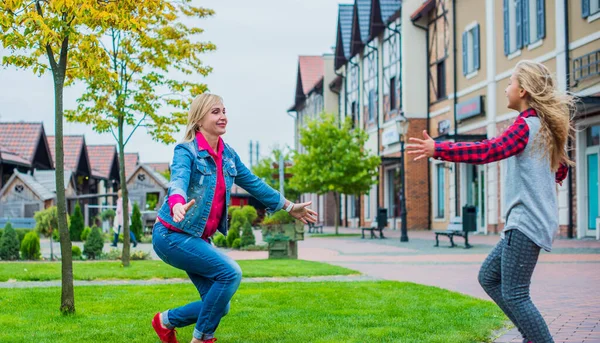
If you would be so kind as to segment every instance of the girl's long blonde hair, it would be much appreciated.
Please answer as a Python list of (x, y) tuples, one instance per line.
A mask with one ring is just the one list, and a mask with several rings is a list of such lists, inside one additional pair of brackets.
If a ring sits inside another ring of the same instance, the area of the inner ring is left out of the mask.
[(566, 150), (568, 138), (573, 132), (570, 119), (571, 111), (575, 109), (575, 102), (574, 97), (567, 93), (559, 91), (547, 67), (543, 64), (528, 60), (524, 60), (517, 63), (514, 72), (520, 87), (524, 89), (528, 94), (528, 105), (536, 111), (541, 123), (539, 139), (536, 139), (538, 146), (542, 149), (544, 156), (549, 159), (551, 168), (555, 172), (562, 163), (570, 165), (575, 164), (568, 158)]
[(184, 142), (189, 142), (194, 140), (196, 133), (201, 128), (199, 123), (206, 114), (210, 112), (211, 108), (216, 105), (223, 103), (223, 99), (219, 96), (214, 94), (206, 93), (197, 96), (192, 102), (188, 115), (188, 120), (183, 141)]

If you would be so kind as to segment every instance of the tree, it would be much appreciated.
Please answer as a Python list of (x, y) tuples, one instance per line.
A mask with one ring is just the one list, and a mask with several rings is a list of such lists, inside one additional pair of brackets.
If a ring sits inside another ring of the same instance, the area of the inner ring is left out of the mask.
[[(129, 213), (128, 194), (125, 171), (124, 150), (132, 134), (142, 125), (154, 140), (166, 143), (175, 143), (174, 133), (179, 131), (179, 125), (186, 125), (187, 109), (193, 97), (206, 91), (206, 85), (200, 82), (180, 79), (187, 77), (197, 81), (200, 75), (205, 76), (212, 70), (201, 62), (200, 58), (203, 52), (215, 50), (214, 44), (198, 41), (196, 36), (204, 32), (195, 21), (215, 14), (212, 10), (191, 6), (191, 0), (165, 1), (115, 1), (115, 17), (126, 17), (136, 25), (124, 25), (119, 21), (112, 21), (99, 41), (103, 49), (101, 56), (102, 71), (88, 76), (86, 93), (79, 97), (77, 110), (67, 113), (67, 120), (90, 124), (98, 133), (111, 132), (118, 146), (123, 205), (123, 213)], [(124, 215), (123, 226), (123, 266), (129, 266), (130, 252), (129, 219)], [(126, 126), (132, 129), (126, 138), (125, 131)], [(193, 26), (184, 24), (193, 21)]]
[(2, 57), (2, 64), (30, 70), (38, 76), (48, 72), (53, 76), (55, 119), (55, 174), (58, 221), (58, 228), (60, 235), (62, 276), (60, 312), (67, 313), (75, 313), (73, 286), (72, 253), (67, 224), (64, 177), (63, 118), (63, 95), (64, 87), (95, 73), (102, 67), (102, 62), (105, 58), (99, 45), (98, 35), (108, 24), (116, 22), (125, 27), (132, 25), (136, 22), (125, 16), (119, 17), (115, 8), (125, 3), (145, 4), (153, 1), (133, 2), (118, 2), (106, 0), (55, 0), (51, 1), (35, 0), (13, 0), (0, 2), (0, 41), (3, 47), (8, 50), (8, 55)]
[(83, 253), (90, 259), (95, 259), (101, 256), (104, 243), (100, 229), (96, 227), (94, 227), (88, 237), (84, 245), (84, 249)]
[[(289, 152), (284, 153), (282, 148), (274, 148), (271, 153), (270, 156), (262, 159), (252, 168), (253, 173), (265, 181), (268, 185), (277, 190), (279, 190), (279, 169), (273, 168), (273, 163), (279, 164), (281, 154), (284, 154), (284, 161), (290, 161), (292, 158)], [(290, 184), (290, 178), (284, 178), (284, 193), (286, 198), (296, 200), (303, 193)], [(290, 170), (284, 166), (284, 173), (288, 173)]]
[(134, 234), (137, 241), (141, 241), (142, 229), (142, 221), (141, 214), (138, 203), (136, 201), (133, 205), (132, 218), (132, 222), (131, 229)]
[(164, 177), (169, 181), (170, 181), (171, 175), (171, 171), (167, 169), (162, 172), (159, 173)]
[(50, 249), (51, 253), (50, 259), (54, 261), (53, 247), (53, 243), (54, 231), (58, 229), (58, 212), (56, 206), (52, 206), (44, 210), (36, 212), (34, 215), (34, 217), (36, 224), (35, 230), (39, 233), (45, 236), (50, 238)]
[[(294, 155), (293, 176), (290, 181), (290, 185), (306, 193), (324, 194), (330, 192), (334, 192), (336, 213), (339, 213), (339, 194), (349, 194), (360, 195), (370, 190), (373, 185), (377, 183), (378, 172), (376, 167), (381, 163), (379, 157), (372, 155), (364, 147), (368, 137), (367, 133), (360, 129), (352, 129), (352, 123), (349, 117), (340, 126), (334, 114), (322, 114), (318, 120), (310, 121), (305, 128), (300, 129), (300, 143), (305, 149), (305, 153)], [(338, 232), (338, 217), (336, 214), (335, 219), (336, 235)]]
[(40, 251), (40, 242), (38, 234), (34, 231), (29, 231), (25, 236), (21, 244), (20, 250), (22, 255), (24, 259), (33, 260), (39, 260), (41, 256)]
[(3, 234), (0, 240), (0, 259), (5, 260), (18, 260), (19, 258), (20, 242), (17, 234), (10, 223), (6, 223)]
[(76, 203), (69, 227), (70, 241), (81, 241), (81, 235), (84, 229), (84, 218), (79, 203)]

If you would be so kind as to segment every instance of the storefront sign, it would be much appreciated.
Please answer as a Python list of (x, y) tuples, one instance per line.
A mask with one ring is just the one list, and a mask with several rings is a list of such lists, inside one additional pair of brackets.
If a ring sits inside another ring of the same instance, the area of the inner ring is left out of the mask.
[(471, 99), (457, 104), (456, 110), (457, 112), (456, 117), (457, 115), (457, 120), (464, 120), (478, 115), (483, 114), (483, 96), (478, 96)]
[(399, 142), (399, 135), (397, 131), (396, 127), (391, 127), (383, 131), (382, 136), (382, 143), (384, 146), (388, 146)]

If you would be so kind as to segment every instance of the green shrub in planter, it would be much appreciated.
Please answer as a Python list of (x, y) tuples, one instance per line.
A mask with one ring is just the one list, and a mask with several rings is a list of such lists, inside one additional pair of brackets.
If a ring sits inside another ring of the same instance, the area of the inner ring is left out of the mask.
[(4, 232), (0, 241), (0, 259), (5, 260), (18, 260), (19, 258), (20, 243), (16, 231), (12, 227), (11, 223), (7, 223), (4, 229)]
[(30, 231), (24, 238), (21, 244), (20, 250), (23, 258), (29, 260), (39, 260), (41, 256), (40, 249), (40, 242), (39, 237), (35, 231)]

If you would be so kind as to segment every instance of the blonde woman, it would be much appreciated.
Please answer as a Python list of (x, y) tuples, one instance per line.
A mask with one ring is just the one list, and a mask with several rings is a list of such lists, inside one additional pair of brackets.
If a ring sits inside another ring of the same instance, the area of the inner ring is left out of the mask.
[(211, 94), (202, 94), (193, 100), (189, 114), (184, 141), (175, 147), (168, 198), (159, 210), (158, 217), (153, 229), (153, 246), (158, 256), (165, 262), (186, 272), (200, 294), (201, 300), (156, 314), (151, 324), (162, 342), (177, 342), (175, 328), (195, 324), (192, 343), (216, 341), (214, 334), (222, 317), (228, 313), (230, 300), (237, 290), (243, 273), (237, 263), (210, 243), (211, 236), (217, 231), (227, 235), (227, 212), (230, 199), (230, 190), (234, 182), (243, 188), (260, 201), (272, 212), (284, 209), (297, 219), (305, 223), (316, 221), (317, 213), (308, 208), (311, 202), (296, 204), (290, 202), (256, 176), (243, 164), (235, 151), (222, 140), (228, 121), (221, 97)]
[(530, 298), (530, 282), (541, 248), (550, 252), (558, 227), (558, 212), (556, 183), (562, 184), (572, 163), (567, 157), (566, 146), (571, 129), (570, 120), (573, 98), (567, 94), (558, 91), (548, 69), (542, 64), (531, 61), (521, 61), (516, 66), (505, 90), (509, 108), (521, 112), (512, 125), (499, 136), (482, 142), (468, 143), (435, 142), (423, 131), (424, 139), (410, 138), (411, 144), (407, 145), (410, 154), (418, 155), (415, 160), (430, 157), (448, 161), (481, 164), (505, 159), (507, 173), (503, 182), (505, 193), (506, 222), (501, 240), (484, 262), (479, 273), (479, 283), (521, 332), (525, 342), (544, 343), (554, 342), (544, 320)]

